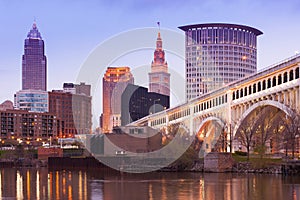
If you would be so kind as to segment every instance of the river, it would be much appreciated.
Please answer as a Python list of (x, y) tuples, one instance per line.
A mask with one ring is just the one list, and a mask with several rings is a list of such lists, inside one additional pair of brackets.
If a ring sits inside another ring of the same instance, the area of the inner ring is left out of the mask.
[(1, 184), (0, 197), (1, 200), (10, 199), (30, 199), (34, 200), (59, 199), (64, 200), (71, 199), (86, 200), (90, 199), (105, 200), (155, 200), (177, 199), (192, 200), (231, 199), (242, 200), (255, 199), (259, 200), (264, 199), (270, 199), (274, 200), (279, 199), (296, 200), (300, 200), (300, 176), (290, 176), (258, 174), (204, 173), (190, 173), (186, 172), (182, 173), (166, 172), (142, 174), (130, 174), (113, 172), (70, 170), (49, 171), (45, 168), (36, 169), (34, 168), (2, 168), (0, 171), (0, 186)]

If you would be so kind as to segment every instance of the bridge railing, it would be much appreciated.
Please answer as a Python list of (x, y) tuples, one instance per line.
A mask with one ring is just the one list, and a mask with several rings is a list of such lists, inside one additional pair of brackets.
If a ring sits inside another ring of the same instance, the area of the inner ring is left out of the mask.
[(297, 54), (267, 67), (263, 68), (256, 73), (254, 73), (241, 79), (229, 83), (223, 87), (217, 89), (193, 99), (184, 102), (172, 108), (167, 109), (157, 113), (150, 115), (131, 123), (132, 124), (136, 124), (150, 120), (152, 119), (150, 118), (157, 118), (174, 112), (175, 113), (179, 110), (188, 105), (196, 105), (200, 98), (201, 99), (208, 99), (217, 95), (217, 94), (222, 95), (220, 94), (226, 95), (229, 90), (233, 89), (242, 83), (249, 81), (252, 79), (255, 79), (265, 73), (269, 73), (268, 71), (271, 69), (277, 70), (277, 68), (280, 68), (284, 66), (288, 66), (289, 65), (295, 61), (295, 59), (299, 59), (299, 63), (300, 61), (300, 53)]
[(295, 59), (300, 58), (300, 53), (298, 53), (290, 57), (276, 63), (269, 66), (263, 68), (257, 71), (257, 73), (259, 73), (265, 71), (269, 69), (274, 68), (289, 62)]

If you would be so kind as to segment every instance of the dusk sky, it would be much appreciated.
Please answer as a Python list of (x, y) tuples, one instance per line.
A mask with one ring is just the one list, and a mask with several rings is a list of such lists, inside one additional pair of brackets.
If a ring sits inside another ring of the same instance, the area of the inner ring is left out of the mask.
[[(1, 90), (0, 95), (0, 103), (7, 99), (13, 100), (13, 94), (21, 88), (21, 59), (24, 49), (24, 40), (35, 18), (39, 30), (45, 42), (45, 50), (48, 61), (48, 90), (61, 89), (63, 82), (75, 82), (81, 67), (91, 52), (99, 45), (108, 39), (123, 32), (148, 27), (156, 27), (156, 22), (160, 21), (162, 29), (168, 29), (183, 34), (177, 27), (182, 25), (213, 22), (232, 23), (247, 25), (261, 30), (264, 34), (258, 38), (258, 70), (294, 55), (300, 48), (300, 0), (287, 0), (283, 1), (275, 0), (258, 1), (248, 0), (235, 1), (221, 0), (187, 0), (183, 1), (175, 0), (171, 1), (135, 0), (118, 1), (114, 0), (109, 1), (93, 0), (53, 0), (49, 1), (31, 0), (0, 0), (0, 79)], [(140, 56), (136, 59), (143, 63), (150, 64), (153, 58), (153, 53), (149, 50), (149, 56)], [(127, 59), (126, 63), (121, 63), (134, 68), (137, 62)], [(180, 68), (175, 70), (183, 71), (184, 65), (174, 65), (169, 68), (175, 67)], [(172, 62), (167, 53), (166, 57), (168, 64)], [(155, 45), (156, 35), (153, 35), (153, 49)], [(184, 48), (183, 40), (180, 44)], [(100, 66), (104, 69), (108, 66)], [(102, 74), (98, 74), (101, 79)]]

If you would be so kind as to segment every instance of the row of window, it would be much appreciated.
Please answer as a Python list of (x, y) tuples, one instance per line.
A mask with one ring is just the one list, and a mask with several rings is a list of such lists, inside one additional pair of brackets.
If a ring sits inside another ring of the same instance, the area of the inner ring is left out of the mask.
[(151, 126), (153, 126), (166, 123), (166, 118), (164, 117), (162, 118), (161, 118), (151, 121)]
[(268, 78), (267, 80), (260, 81), (256, 83), (247, 87), (242, 88), (233, 92), (232, 98), (233, 100), (241, 98), (245, 96), (253, 94), (276, 86), (286, 82), (294, 80), (299, 78), (299, 68), (298, 66), (295, 70), (291, 70), (288, 72), (283, 73), (283, 75), (281, 74), (272, 78)]
[[(218, 58), (222, 56), (228, 57), (229, 56), (234, 57), (232, 56), (239, 58), (239, 59), (246, 58), (256, 58), (256, 52), (252, 53), (252, 52), (250, 53), (242, 51), (238, 52), (228, 51), (194, 51), (192, 52), (186, 52), (186, 57), (191, 57), (202, 56), (204, 58), (211, 58), (213, 57)], [(247, 57), (242, 57), (245, 56)]]
[(223, 44), (221, 43), (230, 44), (235, 44), (253, 47), (254, 48), (256, 48), (256, 35), (253, 33), (245, 30), (241, 30), (228, 28), (200, 28), (202, 29), (194, 30), (190, 30), (186, 32), (186, 41), (188, 45), (195, 44)]
[(195, 113), (206, 110), (207, 109), (209, 109), (213, 107), (221, 105), (225, 103), (227, 103), (227, 94), (220, 96), (205, 102), (202, 102), (202, 103), (195, 106), (194, 107), (194, 113)]
[(252, 54), (253, 52), (256, 53), (256, 50), (252, 48), (246, 47), (241, 47), (234, 45), (194, 45), (192, 46), (187, 46), (186, 48), (186, 52), (196, 52), (196, 50), (199, 54), (199, 52), (203, 53), (208, 52), (225, 51), (236, 52), (247, 52)]
[(169, 121), (172, 121), (177, 119), (180, 118), (190, 115), (190, 110), (188, 107), (187, 109), (180, 111), (174, 113), (169, 116)]
[[(220, 96), (210, 100), (194, 106), (194, 110), (193, 112), (195, 113), (206, 110), (216, 106), (223, 105), (221, 104), (227, 103), (227, 94)], [(179, 111), (174, 113), (169, 116), (169, 121), (172, 121), (186, 116), (190, 115), (190, 109), (188, 108), (181, 111)], [(167, 118), (164, 117), (151, 121), (151, 126), (153, 126), (166, 123), (166, 119)]]

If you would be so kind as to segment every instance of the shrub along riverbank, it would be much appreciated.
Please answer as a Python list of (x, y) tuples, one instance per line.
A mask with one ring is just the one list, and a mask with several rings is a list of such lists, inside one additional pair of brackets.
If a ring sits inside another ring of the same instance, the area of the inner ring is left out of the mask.
[[(251, 155), (248, 161), (247, 156), (238, 152), (230, 155), (232, 155), (232, 167), (226, 170), (226, 172), (241, 173), (261, 173), (284, 174), (300, 174), (300, 160), (291, 160), (279, 158), (267, 157), (262, 158), (258, 155)], [(16, 148), (15, 150), (4, 150), (0, 151), (0, 167), (11, 167), (15, 166), (20, 167), (24, 166), (27, 167), (36, 167), (47, 166), (47, 161), (45, 160), (42, 161), (37, 159), (37, 150), (31, 149)], [(178, 172), (182, 171), (203, 172), (210, 172), (206, 170), (205, 171), (204, 166), (205, 158), (199, 159), (198, 154), (193, 148), (189, 148), (181, 157), (174, 162), (168, 166), (159, 171), (171, 171)]]

